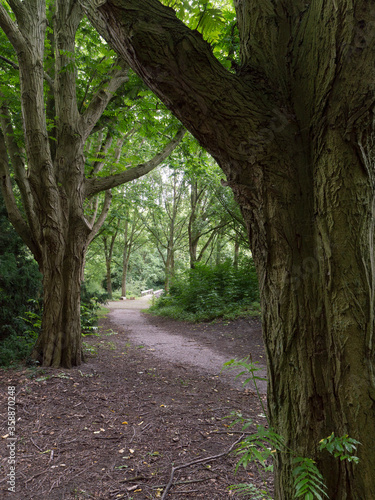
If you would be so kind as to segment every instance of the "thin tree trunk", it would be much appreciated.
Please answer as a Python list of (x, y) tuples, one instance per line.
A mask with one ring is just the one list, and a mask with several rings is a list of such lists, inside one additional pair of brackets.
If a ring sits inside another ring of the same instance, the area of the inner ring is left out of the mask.
[(111, 270), (114, 246), (118, 232), (118, 229), (120, 222), (119, 220), (117, 226), (115, 233), (111, 236), (109, 246), (108, 243), (108, 238), (105, 236), (102, 238), (104, 246), (105, 259), (106, 265), (106, 286), (108, 295), (111, 300), (113, 295)]
[(168, 293), (170, 289), (171, 278), (173, 274), (173, 250), (172, 250), (170, 245), (168, 245), (167, 250), (167, 255), (165, 263), (165, 283), (164, 288), (166, 293)]
[(188, 227), (189, 248), (190, 262), (190, 267), (193, 269), (197, 260), (197, 250), (199, 239), (197, 232), (196, 226), (198, 197), (198, 185), (197, 181), (193, 181), (190, 185), (190, 213)]
[(111, 267), (111, 260), (108, 258), (106, 258), (106, 288), (108, 296), (109, 299), (112, 300), (113, 294), (112, 286)]
[(127, 219), (125, 222), (124, 237), (124, 241), (123, 262), (122, 283), (122, 296), (126, 298), (126, 293), (127, 275), (130, 255), (130, 251), (128, 237), (128, 229), (129, 223)]
[(233, 264), (234, 268), (238, 269), (239, 256), (240, 244), (239, 239), (236, 238), (234, 244), (234, 257)]
[(122, 297), (126, 297), (127, 286), (127, 282), (128, 264), (129, 261), (126, 257), (123, 263), (122, 283)]

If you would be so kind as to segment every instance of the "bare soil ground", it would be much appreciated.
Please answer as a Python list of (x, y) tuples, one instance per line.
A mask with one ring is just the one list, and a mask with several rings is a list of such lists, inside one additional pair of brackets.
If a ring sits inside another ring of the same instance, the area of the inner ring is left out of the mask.
[[(261, 480), (254, 466), (234, 474), (237, 457), (232, 453), (226, 453), (241, 436), (241, 427), (229, 428), (230, 419), (225, 418), (235, 409), (256, 423), (266, 424), (262, 409), (253, 387), (244, 390), (230, 375), (220, 375), (221, 361), (251, 354), (254, 361), (265, 361), (259, 321), (250, 319), (202, 324), (184, 323), (141, 313), (142, 303), (128, 303), (110, 303), (111, 313), (101, 321), (99, 336), (85, 337), (86, 346), (91, 352), (82, 366), (69, 370), (59, 370), (23, 367), (17, 370), (0, 370), (1, 395), (0, 402), (0, 443), (1, 451), (0, 474), (0, 497), (16, 499), (151, 499), (158, 498), (177, 499), (238, 499), (238, 495), (227, 489), (232, 484), (246, 481), (261, 486)], [(10, 444), (7, 423), (7, 386), (16, 387), (16, 493), (8, 492)], [(189, 465), (176, 470), (171, 484), (172, 467)]]

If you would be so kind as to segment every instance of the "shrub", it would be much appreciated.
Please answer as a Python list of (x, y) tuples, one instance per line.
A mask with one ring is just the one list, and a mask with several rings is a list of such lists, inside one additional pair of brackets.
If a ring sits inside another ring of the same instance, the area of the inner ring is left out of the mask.
[(254, 266), (252, 261), (248, 261), (242, 264), (238, 269), (233, 267), (230, 260), (222, 264), (212, 267), (199, 263), (194, 268), (187, 271), (179, 277), (174, 279), (169, 295), (160, 297), (150, 309), (157, 314), (166, 315), (181, 319), (186, 319), (198, 321), (214, 319), (221, 316), (230, 318), (240, 314), (241, 312), (250, 313), (250, 308), (253, 303), (257, 304), (259, 297), (258, 284)]
[(82, 284), (81, 289), (81, 328), (83, 333), (87, 334), (91, 333), (97, 329), (98, 323), (98, 319), (97, 312), (100, 308), (100, 304), (105, 304), (108, 300), (108, 295), (106, 292), (102, 292), (90, 290), (90, 287), (85, 284)]
[(29, 251), (8, 221), (3, 201), (0, 195), (0, 366), (7, 366), (27, 356), (36, 339), (35, 333), (31, 328), (30, 321), (32, 321), (31, 315), (38, 313), (42, 298), (42, 280), (36, 264)]

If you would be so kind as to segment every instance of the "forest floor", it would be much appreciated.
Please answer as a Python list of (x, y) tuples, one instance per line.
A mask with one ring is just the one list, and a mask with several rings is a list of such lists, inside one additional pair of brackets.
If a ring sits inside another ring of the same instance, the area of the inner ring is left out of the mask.
[[(220, 373), (223, 363), (234, 358), (240, 359), (250, 354), (261, 366), (265, 361), (260, 322), (252, 318), (195, 324), (153, 316), (140, 312), (147, 304), (146, 299), (138, 301), (110, 302), (110, 314), (101, 320), (99, 333), (85, 338), (86, 363), (70, 370), (20, 367), (16, 370), (0, 370), (1, 395), (0, 404), (0, 451), (0, 497), (8, 499), (80, 499), (196, 499), (214, 500), (241, 498), (227, 488), (233, 484), (247, 482), (262, 487), (262, 481), (254, 464), (235, 473), (236, 455), (228, 452), (242, 436), (241, 425), (229, 428), (232, 418), (227, 418), (234, 410), (264, 426), (266, 421), (255, 387), (248, 385), (244, 388), (232, 372)], [(16, 493), (8, 492), (11, 469), (9, 458), (13, 452), (7, 429), (7, 389), (10, 385), (16, 388), (16, 453), (15, 468)], [(266, 385), (261, 383), (259, 387), (264, 406)], [(272, 477), (266, 477), (268, 486), (272, 486)], [(246, 432), (255, 430), (254, 424)]]

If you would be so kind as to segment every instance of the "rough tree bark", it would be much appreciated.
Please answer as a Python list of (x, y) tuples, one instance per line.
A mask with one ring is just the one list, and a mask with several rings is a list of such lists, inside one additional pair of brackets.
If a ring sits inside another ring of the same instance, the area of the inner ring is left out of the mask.
[[(298, 454), (314, 458), (324, 476), (330, 500), (375, 498), (375, 447), (374, 303), (375, 291), (374, 257), (375, 185), (374, 151), (375, 39), (375, 8), (368, 0), (318, 1), (235, 0), (241, 47), (241, 65), (236, 75), (226, 71), (213, 56), (209, 46), (198, 33), (190, 30), (177, 20), (173, 11), (154, 0), (126, 0), (88, 1), (84, 3), (99, 8), (90, 12), (91, 20), (113, 47), (145, 81), (220, 164), (241, 207), (247, 226), (260, 283), (264, 336), (268, 360), (268, 407), (272, 424)], [(317, 450), (319, 441), (333, 431), (338, 435), (348, 434), (362, 443), (359, 449), (360, 465), (355, 466), (335, 460)], [(276, 470), (275, 496), (279, 500), (294, 498), (289, 457), (278, 456)]]
[[(77, 105), (74, 57), (76, 32), (84, 14), (77, 0), (56, 0), (49, 4), (53, 11), (53, 36), (49, 36), (53, 44), (54, 68), (49, 75), (44, 70), (45, 44), (47, 21), (46, 0), (35, 0), (28, 2), (13, 0), (8, 2), (15, 17), (14, 21), (5, 6), (0, 4), (0, 25), (14, 48), (18, 59), (21, 89), (21, 100), (25, 147), (25, 152), (17, 142), (7, 101), (1, 97), (0, 172), (1, 188), (11, 222), (33, 253), (43, 275), (44, 296), (42, 330), (32, 355), (45, 366), (68, 367), (81, 364), (82, 358), (80, 322), (80, 286), (83, 276), (84, 259), (88, 244), (97, 233), (104, 221), (110, 205), (110, 189), (146, 174), (162, 162), (179, 143), (184, 134), (182, 128), (162, 151), (146, 163), (109, 177), (85, 177), (84, 145), (113, 95), (127, 79), (127, 68), (116, 66), (81, 114)], [(101, 214), (90, 222), (84, 215), (84, 201), (101, 191), (107, 191)], [(56, 117), (52, 140), (47, 125), (45, 106), (44, 80), (49, 87), (47, 102), (54, 108), (51, 116)], [(12, 188), (11, 171), (12, 169), (22, 198), (23, 212), (18, 208)]]

